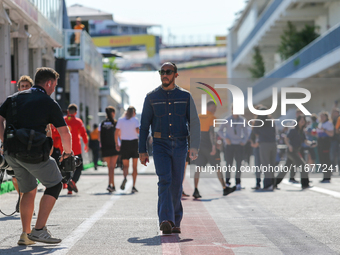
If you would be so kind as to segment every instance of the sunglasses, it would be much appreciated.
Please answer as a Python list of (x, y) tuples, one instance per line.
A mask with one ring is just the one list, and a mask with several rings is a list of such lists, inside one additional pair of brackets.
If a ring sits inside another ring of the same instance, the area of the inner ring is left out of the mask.
[(175, 72), (172, 70), (168, 70), (170, 69), (166, 70), (159, 70), (159, 74), (162, 75), (170, 75)]

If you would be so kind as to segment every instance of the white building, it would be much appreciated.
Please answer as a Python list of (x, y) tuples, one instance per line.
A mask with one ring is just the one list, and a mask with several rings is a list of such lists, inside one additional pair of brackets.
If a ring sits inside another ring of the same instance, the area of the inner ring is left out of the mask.
[(116, 117), (114, 118), (118, 119), (124, 112), (124, 110), (123, 99), (122, 101), (123, 94), (122, 94), (119, 86), (119, 82), (115, 73), (112, 69), (105, 68), (103, 71), (104, 73), (104, 86), (100, 88), (100, 112), (104, 112), (105, 113), (105, 108), (110, 105), (111, 106), (115, 107), (116, 111)]
[(33, 78), (37, 67), (45, 66), (55, 68), (54, 48), (62, 47), (63, 41), (62, 29), (63, 11), (63, 0), (51, 0), (47, 1), (43, 0), (0, 0), (0, 102), (3, 102), (7, 96), (16, 92), (16, 81), (23, 75), (29, 75)]
[[(288, 87), (293, 86), (306, 88), (312, 93), (312, 98), (305, 106), (311, 112), (318, 112), (331, 109), (335, 100), (340, 100), (340, 88), (339, 84), (340, 70), (340, 0), (250, 0), (240, 16), (235, 22), (228, 35), (228, 61), (227, 65), (230, 82), (242, 88), (253, 87), (254, 104), (262, 103), (269, 107), (272, 105), (272, 87)], [(287, 27), (288, 20), (295, 25), (298, 31), (306, 25), (313, 25), (318, 27), (319, 37), (294, 55), (283, 61), (278, 53), (282, 33)], [(256, 81), (249, 79), (251, 75), (248, 69), (252, 64), (253, 50), (255, 46), (260, 48), (265, 64), (265, 74), (263, 78)]]

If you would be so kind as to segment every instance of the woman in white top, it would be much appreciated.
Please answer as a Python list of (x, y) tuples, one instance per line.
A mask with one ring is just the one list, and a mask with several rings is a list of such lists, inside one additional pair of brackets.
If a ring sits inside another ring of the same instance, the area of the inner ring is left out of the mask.
[[(119, 119), (117, 123), (115, 135), (115, 139), (117, 150), (121, 152), (121, 154), (123, 165), (123, 169), (124, 179), (120, 188), (124, 191), (127, 180), (126, 178), (128, 174), (129, 164), (129, 159), (132, 158), (133, 160), (133, 174), (132, 172), (133, 182), (132, 193), (139, 191), (135, 187), (136, 180), (137, 176), (137, 165), (139, 156), (138, 151), (138, 142), (139, 126), (139, 122), (137, 118), (135, 118), (136, 112), (134, 107), (130, 106), (125, 113), (125, 115)], [(122, 144), (119, 147), (118, 141), (118, 137)]]

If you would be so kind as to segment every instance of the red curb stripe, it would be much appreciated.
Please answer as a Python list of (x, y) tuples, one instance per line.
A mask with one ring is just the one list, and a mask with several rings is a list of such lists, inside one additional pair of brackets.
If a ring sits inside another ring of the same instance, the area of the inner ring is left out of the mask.
[[(202, 254), (207, 255), (211, 254), (213, 255), (226, 254), (230, 255), (234, 254), (231, 248), (234, 245), (229, 245), (220, 231), (215, 222), (205, 207), (203, 203), (198, 200), (194, 200), (190, 197), (182, 200), (184, 211), (184, 216), (181, 225), (181, 230), (182, 234), (177, 235), (165, 236), (161, 238), (163, 254), (193, 254), (198, 255)], [(184, 190), (190, 194), (193, 192), (187, 179), (184, 183)]]

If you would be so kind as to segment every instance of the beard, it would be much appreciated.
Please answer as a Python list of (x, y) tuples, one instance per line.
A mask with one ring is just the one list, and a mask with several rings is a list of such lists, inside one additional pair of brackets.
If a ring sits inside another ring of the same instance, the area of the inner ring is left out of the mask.
[(173, 80), (174, 82), (174, 77), (173, 79), (170, 80), (169, 78), (168, 81), (164, 81), (163, 79), (162, 83), (162, 86), (165, 87), (171, 86), (169, 85), (172, 84)]

